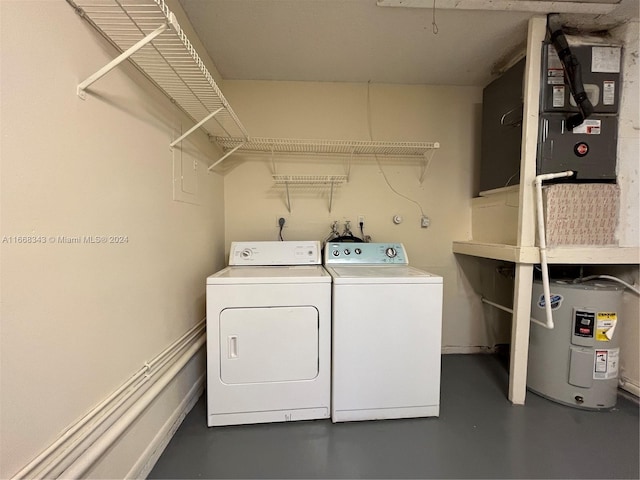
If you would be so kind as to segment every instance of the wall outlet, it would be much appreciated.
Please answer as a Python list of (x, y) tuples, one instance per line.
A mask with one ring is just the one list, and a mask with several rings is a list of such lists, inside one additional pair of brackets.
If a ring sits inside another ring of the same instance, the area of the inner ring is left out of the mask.
[(283, 228), (287, 228), (288, 226), (289, 221), (286, 215), (277, 215), (275, 220), (275, 224), (278, 229), (280, 228), (280, 223), (281, 219), (284, 219), (285, 222)]
[(358, 225), (358, 229), (361, 223), (362, 224), (364, 225), (365, 221), (365, 216), (363, 215), (358, 215), (357, 220)]
[(424, 215), (421, 218), (421, 227), (424, 228), (428, 228), (430, 225), (430, 218)]

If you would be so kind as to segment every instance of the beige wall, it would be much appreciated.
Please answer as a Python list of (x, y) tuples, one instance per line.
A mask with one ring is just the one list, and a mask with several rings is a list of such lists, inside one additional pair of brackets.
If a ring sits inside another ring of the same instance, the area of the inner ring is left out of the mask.
[[(496, 326), (486, 324), (476, 298), (451, 251), (451, 241), (470, 238), (471, 221), (470, 208), (479, 144), (481, 89), (466, 87), (383, 85), (372, 84), (369, 88), (371, 131), (375, 141), (438, 141), (442, 146), (436, 151), (423, 184), (419, 183), (420, 163), (403, 160), (381, 160), (381, 166), (393, 188), (419, 205), (399, 196), (390, 189), (374, 159), (355, 159), (351, 164), (349, 179), (334, 195), (332, 209), (329, 213), (329, 189), (307, 188), (291, 188), (291, 214), (287, 211), (285, 190), (273, 184), (271, 157), (239, 157), (232, 161), (225, 177), (226, 247), (234, 240), (277, 240), (277, 216), (287, 219), (284, 236), (288, 240), (310, 239), (323, 240), (329, 234), (332, 221), (350, 220), (357, 234), (357, 216), (365, 215), (365, 232), (378, 242), (399, 241), (405, 244), (412, 265), (443, 276), (445, 285), (443, 343), (444, 351), (469, 351), (469, 347), (490, 346), (508, 340), (508, 330), (495, 335)], [(369, 140), (367, 84), (339, 84), (333, 83), (225, 81), (225, 94), (252, 136), (299, 138)], [(273, 163), (278, 174), (344, 174), (348, 164), (344, 159), (303, 157), (294, 159), (275, 155)], [(421, 208), (431, 220), (430, 228), (420, 227)], [(401, 215), (404, 220), (399, 226), (392, 222), (393, 215)]]
[[(324, 239), (332, 222), (365, 216), (365, 231), (376, 241), (403, 241), (413, 265), (445, 276), (444, 351), (465, 351), (508, 341), (509, 319), (479, 305), (478, 284), (500, 293), (510, 290), (509, 280), (492, 274), (497, 265), (451, 254), (451, 241), (471, 237), (471, 202), (479, 150), (481, 88), (371, 85), (369, 116), (366, 84), (339, 84), (225, 81), (225, 94), (252, 135), (301, 138), (368, 139), (371, 130), (374, 140), (440, 141), (424, 183), (417, 182), (421, 171), (415, 162), (382, 160), (382, 167), (394, 189), (416, 201), (433, 222), (427, 230), (419, 227), (420, 207), (392, 192), (374, 159), (353, 160), (349, 181), (336, 192), (330, 214), (328, 190), (306, 189), (291, 192), (292, 212), (287, 212), (283, 190), (274, 188), (270, 158), (231, 159), (223, 168), (227, 177), (206, 173), (206, 163), (219, 155), (199, 131), (176, 153), (177, 170), (168, 144), (178, 131), (192, 124), (134, 68), (125, 63), (96, 84), (85, 102), (75, 95), (76, 85), (114, 57), (114, 50), (62, 1), (0, 1), (1, 40), (1, 238), (9, 241), (1, 243), (0, 477), (9, 477), (142, 366), (204, 316), (204, 277), (223, 266), (231, 240), (269, 240), (277, 237), (276, 217), (286, 217), (285, 239)], [(90, 474), (99, 477), (124, 477), (204, 369), (202, 353)], [(277, 173), (342, 174), (347, 168), (342, 160), (326, 158), (275, 159)], [(173, 201), (174, 173), (197, 160), (197, 190), (177, 191), (181, 201)], [(58, 238), (124, 234), (127, 244), (60, 244)], [(26, 244), (9, 243), (16, 237), (44, 237), (48, 243)], [(402, 225), (393, 225), (392, 215), (404, 216)]]
[[(193, 124), (131, 65), (125, 63), (94, 85), (85, 102), (76, 96), (76, 85), (115, 57), (113, 48), (73, 11), (65, 1), (1, 1), (1, 110), (2, 132), (1, 235), (4, 240), (19, 236), (44, 236), (46, 244), (1, 243), (1, 393), (0, 478), (10, 477), (72, 424), (205, 315), (205, 277), (224, 265), (224, 205), (222, 177), (207, 173), (205, 163), (218, 155), (200, 132), (184, 148), (185, 166), (197, 159), (198, 194), (180, 196), (194, 203), (173, 201), (173, 157), (168, 145), (177, 130)], [(112, 478), (124, 476), (131, 466), (129, 460), (141, 454), (204, 368), (202, 355), (184, 371), (189, 380), (177, 380), (136, 426), (135, 441), (123, 439), (124, 448), (114, 448), (96, 474)], [(128, 238), (125, 244), (62, 244), (49, 238), (122, 234)]]

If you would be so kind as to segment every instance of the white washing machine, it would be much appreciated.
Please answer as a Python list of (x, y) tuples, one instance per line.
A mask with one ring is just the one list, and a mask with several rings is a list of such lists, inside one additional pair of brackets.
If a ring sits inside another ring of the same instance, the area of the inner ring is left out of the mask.
[(331, 278), (321, 264), (320, 242), (236, 242), (232, 243), (228, 267), (207, 278), (207, 410), (208, 426), (330, 418)]
[(409, 266), (404, 245), (397, 243), (326, 243), (324, 255), (325, 267), (333, 278), (332, 295), (332, 404), (331, 415), (333, 422), (434, 416), (439, 416), (440, 389), (441, 339), (443, 278)]

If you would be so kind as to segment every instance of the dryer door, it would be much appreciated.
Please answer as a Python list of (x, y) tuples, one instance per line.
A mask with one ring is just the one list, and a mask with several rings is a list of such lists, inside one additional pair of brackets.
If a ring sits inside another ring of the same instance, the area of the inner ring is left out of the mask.
[(227, 384), (238, 384), (309, 380), (315, 378), (318, 373), (318, 312), (316, 308), (309, 306), (285, 307), (227, 308), (220, 313), (220, 379)]

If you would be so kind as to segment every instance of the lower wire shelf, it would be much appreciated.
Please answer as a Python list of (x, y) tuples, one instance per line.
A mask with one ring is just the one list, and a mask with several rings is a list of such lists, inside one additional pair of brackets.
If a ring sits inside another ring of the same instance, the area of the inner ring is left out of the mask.
[(330, 188), (329, 203), (329, 213), (331, 213), (333, 201), (333, 197), (335, 189), (342, 184), (348, 181), (348, 175), (288, 175), (274, 174), (273, 177), (275, 185), (282, 185), (285, 187), (287, 208), (290, 214), (291, 210), (290, 187), (300, 186)]

